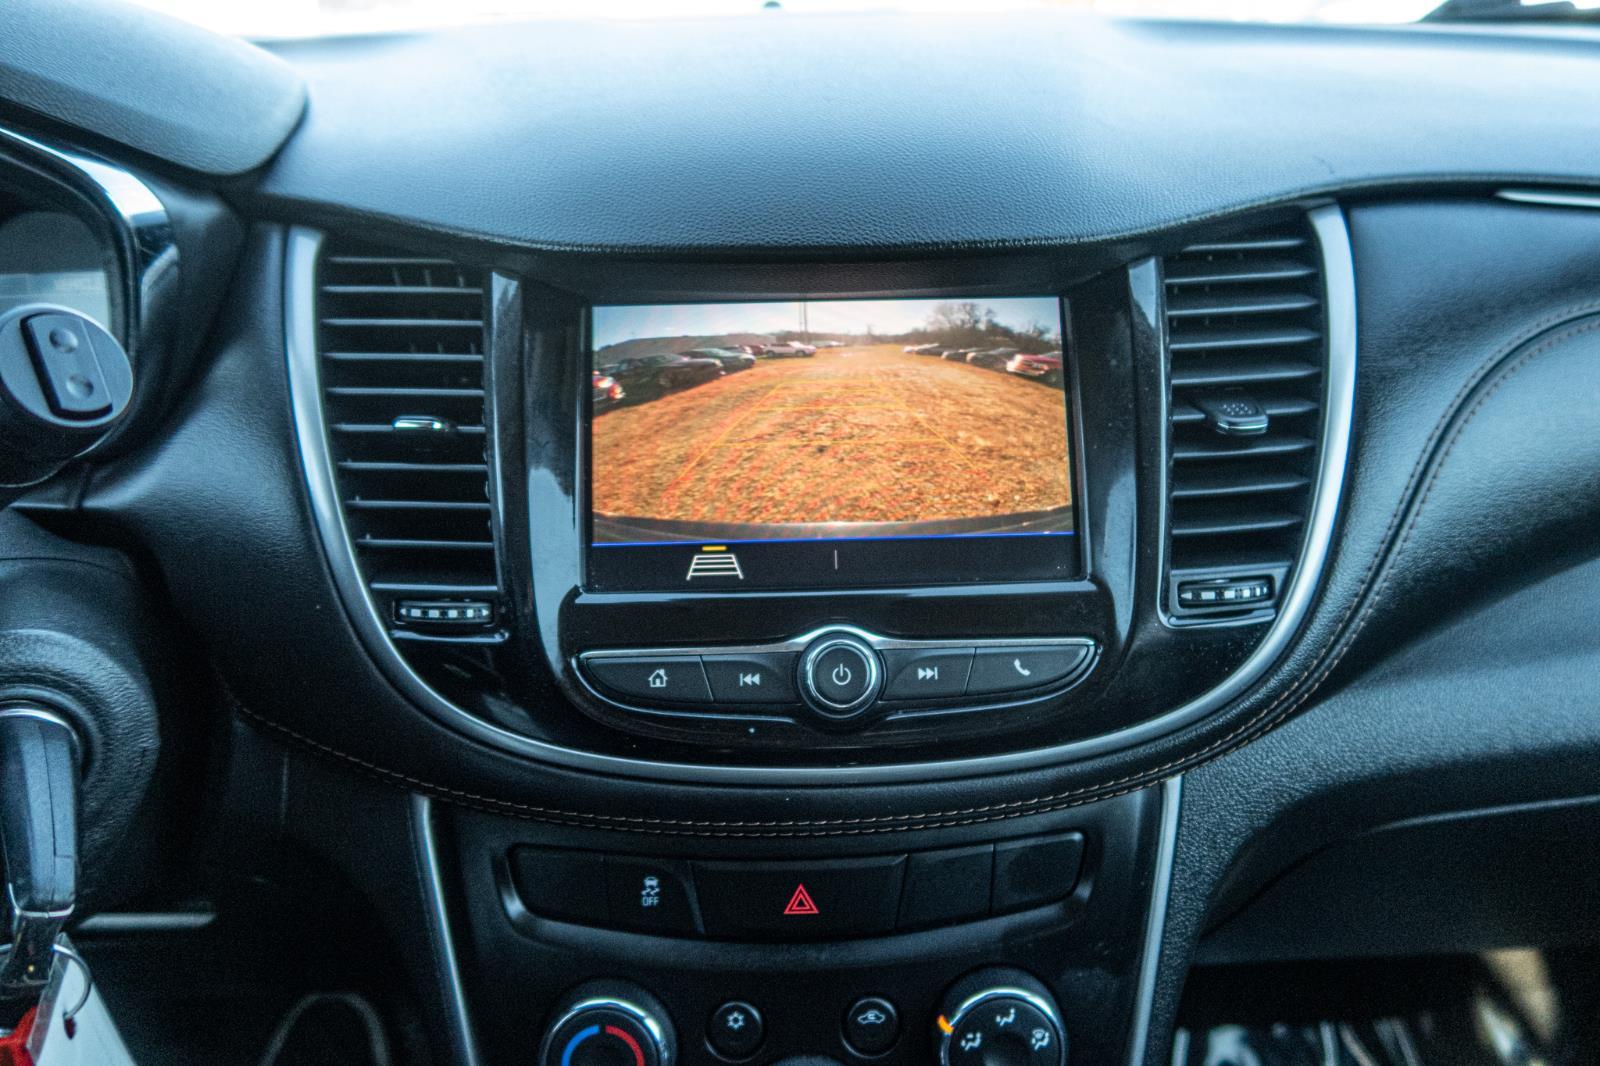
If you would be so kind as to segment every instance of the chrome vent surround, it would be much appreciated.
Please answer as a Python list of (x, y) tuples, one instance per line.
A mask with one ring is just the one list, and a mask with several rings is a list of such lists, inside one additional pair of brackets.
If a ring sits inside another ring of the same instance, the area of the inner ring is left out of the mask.
[(335, 485), (356, 559), (379, 612), (395, 630), (409, 635), (470, 636), (492, 626), (500, 606), (491, 512), (485, 382), (485, 276), (446, 259), (423, 257), (329, 238), (317, 261), (316, 345), (327, 436)]
[(1308, 224), (1295, 221), (1185, 248), (1163, 260), (1169, 391), (1168, 546), (1167, 612), (1174, 621), (1269, 615), (1280, 598), (1302, 546), (1317, 476), (1327, 370), (1327, 334), (1320, 249)]

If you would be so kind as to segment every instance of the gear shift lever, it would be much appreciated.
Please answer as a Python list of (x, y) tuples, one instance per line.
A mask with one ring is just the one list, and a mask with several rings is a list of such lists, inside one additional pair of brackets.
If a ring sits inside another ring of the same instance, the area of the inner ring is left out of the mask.
[(77, 735), (66, 721), (48, 710), (31, 706), (0, 707), (0, 856), (10, 917), (8, 950), (0, 959), (0, 1029), (12, 1028), (36, 1000), (49, 979), (57, 937), (74, 909), (78, 876), (77, 836), (79, 776)]

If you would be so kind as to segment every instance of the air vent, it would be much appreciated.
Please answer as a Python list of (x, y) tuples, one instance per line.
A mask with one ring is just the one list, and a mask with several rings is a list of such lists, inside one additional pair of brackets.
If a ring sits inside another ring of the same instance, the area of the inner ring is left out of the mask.
[(1169, 547), (1168, 610), (1174, 619), (1265, 614), (1277, 603), (1303, 539), (1316, 476), (1326, 361), (1326, 332), (1318, 246), (1307, 225), (1299, 222), (1190, 247), (1164, 260), (1170, 392)]
[(444, 259), (420, 257), (330, 239), (324, 246), (318, 269), (318, 350), (330, 452), (346, 524), (366, 581), (382, 614), (397, 631), (467, 638), (492, 626), (500, 604), (491, 517), (485, 395), (484, 276)]

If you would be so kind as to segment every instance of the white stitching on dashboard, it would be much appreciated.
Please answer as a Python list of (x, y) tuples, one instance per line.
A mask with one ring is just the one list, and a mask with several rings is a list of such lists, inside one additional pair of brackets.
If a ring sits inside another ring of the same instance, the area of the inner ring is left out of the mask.
[[(1345, 657), (1383, 597), (1394, 572), (1394, 565), (1408, 544), (1443, 469), (1465, 429), (1500, 387), (1536, 356), (1573, 337), (1600, 330), (1600, 322), (1589, 322), (1555, 334), (1502, 368), (1499, 380), (1483, 393), (1451, 433), (1414, 508), (1408, 505), (1433, 453), (1464, 401), (1507, 357), (1552, 327), (1600, 311), (1599, 300), (1577, 304), (1538, 320), (1478, 366), (1451, 401), (1430, 434), (1400, 496), (1400, 500), (1352, 598), (1333, 627), (1339, 632), (1360, 607), (1355, 624), (1311, 662), (1277, 697), (1247, 721), (1204, 748), (1161, 765), (1125, 777), (1039, 797), (946, 811), (817, 820), (735, 821), (664, 819), (545, 808), (442, 786), (372, 763), (306, 736), (234, 702), (237, 710), (249, 719), (386, 780), (402, 782), (460, 806), (555, 824), (613, 831), (690, 836), (760, 838), (843, 836), (957, 827), (1062, 810), (1096, 800), (1114, 798), (1158, 782), (1171, 771), (1194, 765), (1251, 733), (1262, 735), (1305, 703)], [(1409, 509), (1411, 517), (1393, 550), (1387, 550), (1397, 526)], [(1381, 568), (1382, 574), (1369, 600), (1366, 594)], [(1300, 688), (1313, 673), (1318, 675), (1308, 687)]]

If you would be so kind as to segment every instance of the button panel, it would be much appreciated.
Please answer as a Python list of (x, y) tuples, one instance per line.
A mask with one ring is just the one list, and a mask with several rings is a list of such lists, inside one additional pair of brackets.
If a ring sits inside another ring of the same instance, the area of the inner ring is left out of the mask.
[(852, 628), (833, 627), (777, 644), (719, 648), (590, 651), (577, 656), (577, 667), (596, 694), (627, 709), (705, 717), (778, 717), (828, 730), (867, 728), (880, 719), (980, 710), (1053, 698), (1088, 676), (1098, 656), (1095, 641), (1081, 637), (1016, 640), (913, 640), (881, 637)]
[(1059, 904), (1078, 889), (1086, 842), (1082, 833), (1067, 832), (983, 845), (845, 859), (743, 862), (669, 859), (527, 846), (512, 847), (508, 857), (513, 886), (526, 909), (537, 915), (578, 924), (674, 936), (737, 940), (820, 941), (929, 928)]

